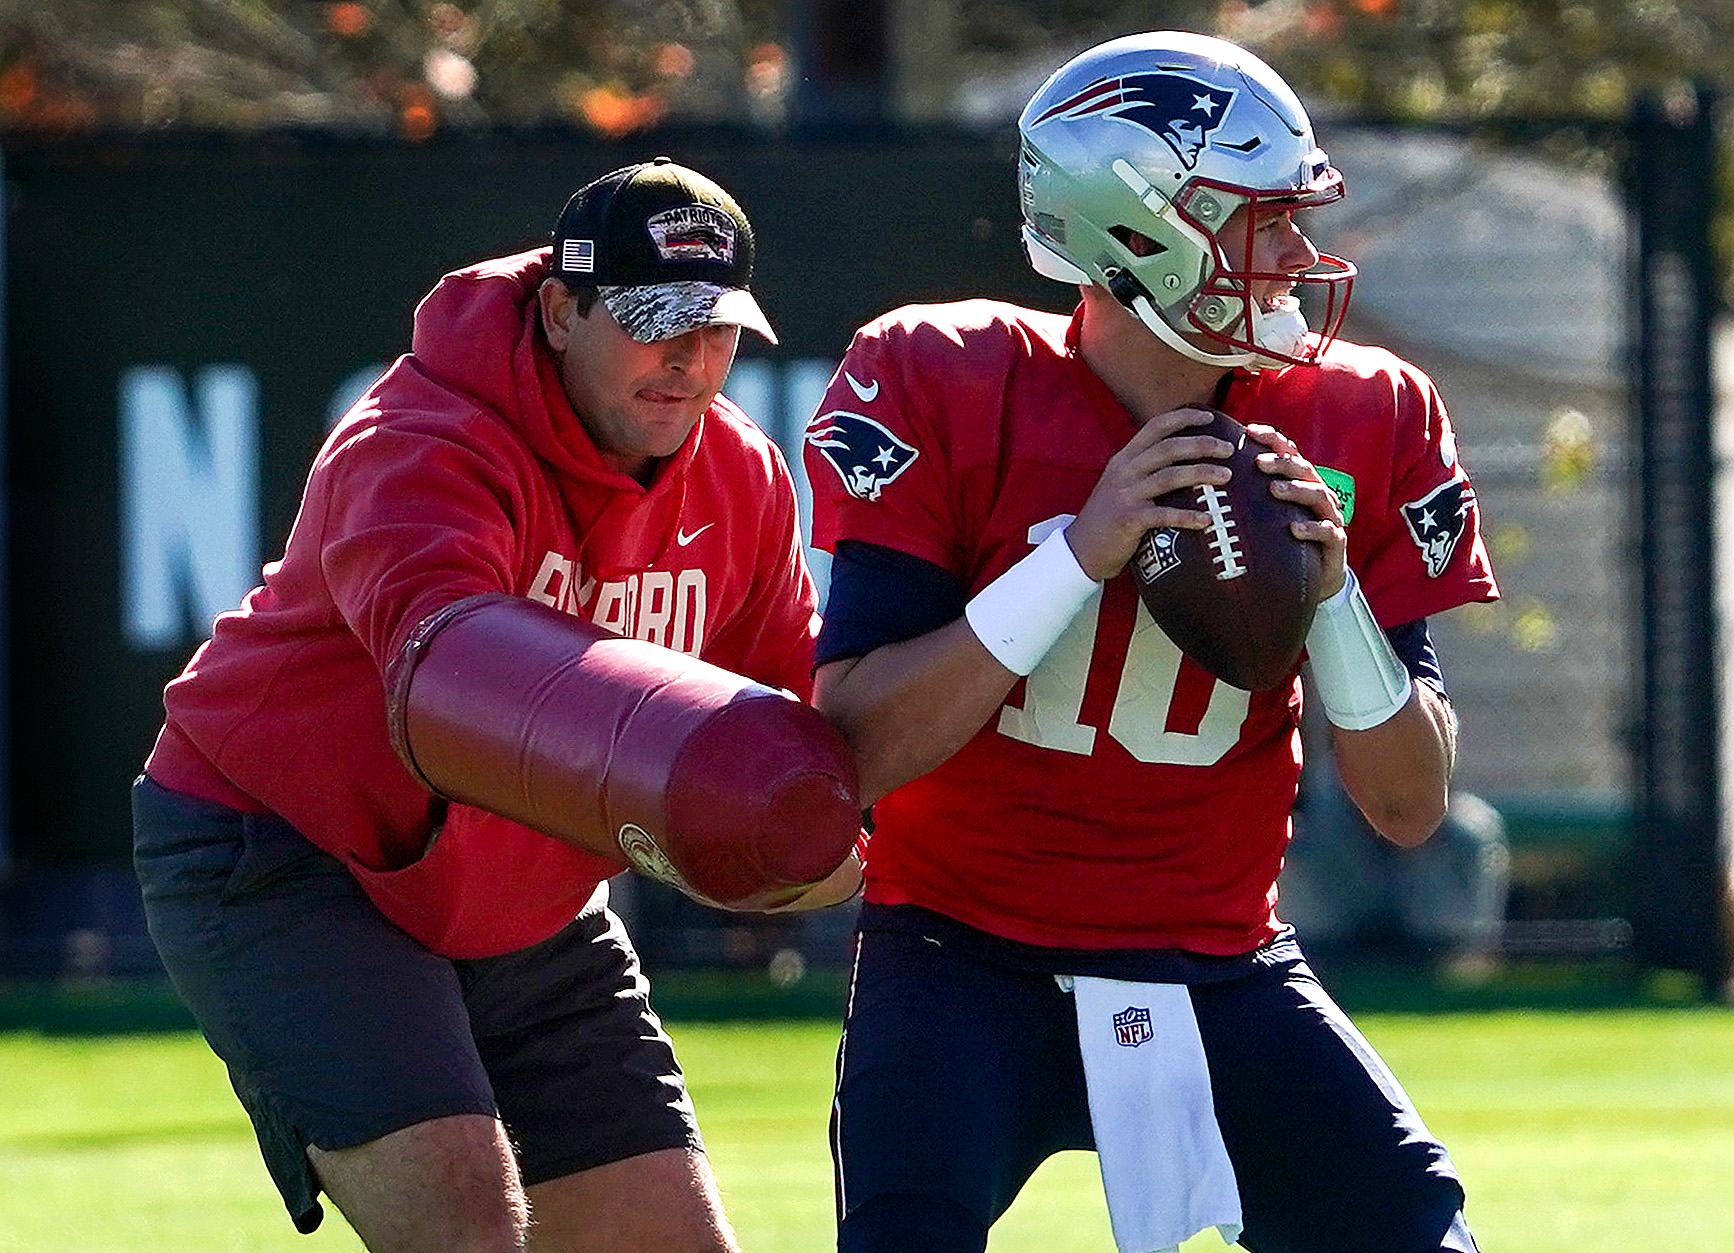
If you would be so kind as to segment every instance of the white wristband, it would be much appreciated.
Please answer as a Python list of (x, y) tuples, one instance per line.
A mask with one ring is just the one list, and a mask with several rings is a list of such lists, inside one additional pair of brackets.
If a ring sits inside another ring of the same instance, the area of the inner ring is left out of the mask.
[(1315, 690), (1332, 725), (1348, 730), (1365, 730), (1387, 721), (1407, 703), (1412, 691), (1412, 679), (1377, 622), (1352, 570), (1347, 572), (1343, 588), (1318, 605), (1306, 642)]
[(1061, 529), (1054, 530), (1034, 550), (974, 595), (966, 604), (964, 615), (973, 632), (993, 656), (1012, 673), (1030, 675), (1090, 597), (1101, 587), (1082, 570)]

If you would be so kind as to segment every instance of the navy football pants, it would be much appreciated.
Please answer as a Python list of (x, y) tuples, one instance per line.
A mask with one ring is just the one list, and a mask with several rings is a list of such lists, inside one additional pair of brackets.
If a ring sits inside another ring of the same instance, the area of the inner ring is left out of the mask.
[[(1045, 1158), (1064, 1148), (1093, 1148), (1072, 998), (1046, 973), (996, 963), (972, 945), (957, 945), (957, 923), (927, 930), (875, 929), (872, 906), (865, 908), (831, 1125), (842, 1253), (981, 1253), (990, 1227)], [(1194, 1009), (1206, 1052), (1217, 1116), (1240, 1188), (1245, 1226), (1240, 1244), (1259, 1253), (1473, 1253), (1476, 1247), (1462, 1216), (1463, 1192), (1448, 1154), (1427, 1130), (1394, 1076), (1320, 986), (1292, 941), (1280, 941), (1232, 978), (1191, 985)]]

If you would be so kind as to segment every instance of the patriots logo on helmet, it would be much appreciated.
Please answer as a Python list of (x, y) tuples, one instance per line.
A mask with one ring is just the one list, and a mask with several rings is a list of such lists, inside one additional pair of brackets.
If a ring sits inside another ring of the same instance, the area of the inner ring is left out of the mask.
[(877, 421), (848, 411), (833, 410), (817, 416), (807, 429), (805, 439), (823, 454), (837, 472), (850, 495), (863, 500), (877, 500), (886, 486), (904, 472), (919, 457), (919, 451)]
[(1057, 116), (1071, 120), (1097, 114), (1122, 118), (1152, 131), (1167, 143), (1187, 170), (1194, 168), (1200, 154), (1222, 122), (1237, 93), (1177, 72), (1153, 72), (1105, 78), (1045, 111), (1031, 123), (1032, 127)]
[(1451, 479), (1419, 500), (1402, 505), (1402, 512), (1410, 534), (1420, 550), (1430, 577), (1439, 577), (1449, 562), (1458, 543), (1468, 528), (1468, 522), (1475, 508), (1475, 495), (1467, 480)]

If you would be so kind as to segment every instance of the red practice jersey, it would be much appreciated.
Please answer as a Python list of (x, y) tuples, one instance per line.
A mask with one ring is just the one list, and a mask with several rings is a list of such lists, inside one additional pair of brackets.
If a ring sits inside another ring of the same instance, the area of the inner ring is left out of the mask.
[(684, 651), (768, 685), (809, 693), (816, 592), (804, 562), (790, 474), (774, 444), (732, 404), (719, 398), (647, 488), (603, 462), (571, 407), (540, 329), (535, 291), (548, 270), (546, 248), (448, 274), (417, 309), (412, 352), (398, 360), (340, 423), (317, 456), (284, 554), (166, 690), (167, 721), (146, 769), (162, 785), (249, 811), (273, 811), (347, 865), (388, 916), (434, 950), (456, 958), (492, 955), (542, 940), (572, 919), (599, 883), (623, 867), (477, 809), (441, 802), (410, 774), (390, 746), (382, 674), (417, 624), (448, 603), (479, 593), (509, 592), (543, 602), (625, 635)]
[[(1063, 948), (1176, 948), (1217, 955), (1244, 953), (1276, 936), (1275, 893), (1300, 775), (1300, 681), (1254, 694), (1221, 683), (1179, 653), (1143, 608), (1129, 574), (1120, 574), (1090, 600), (1037, 669), (1014, 687), (1000, 711), (949, 761), (879, 801), (868, 861), (868, 901), (919, 904), (1011, 940)], [(1076, 321), (989, 300), (896, 310), (858, 332), (807, 433), (806, 459), (815, 495), (814, 542), (823, 549), (847, 539), (885, 546), (941, 566), (976, 592), (1076, 515), (1109, 459), (1136, 431), (1132, 417), (1076, 354)], [(1457, 457), (1449, 419), (1431, 380), (1389, 352), (1337, 341), (1318, 366), (1234, 375), (1223, 407), (1236, 418), (1283, 429), (1320, 468), (1350, 513), (1348, 557), (1381, 624), (1394, 625), (1497, 594), (1477, 522), (1475, 497)]]

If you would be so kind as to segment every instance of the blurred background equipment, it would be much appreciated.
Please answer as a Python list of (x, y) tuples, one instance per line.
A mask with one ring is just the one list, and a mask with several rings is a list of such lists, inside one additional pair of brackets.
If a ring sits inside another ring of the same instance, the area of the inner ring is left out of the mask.
[(1510, 853), (1503, 816), (1482, 798), (1461, 790), (1453, 795), (1446, 821), (1432, 839), (1415, 849), (1400, 848), (1377, 837), (1338, 788), (1303, 805), (1281, 880), (1282, 916), (1304, 936), (1310, 954), (1316, 959), (1341, 958), (1346, 950), (1363, 950), (1391, 960), (1431, 964), (1456, 981), (1488, 978), (1499, 959), (1506, 929), (1510, 878)]
[[(413, 303), (446, 268), (546, 238), (548, 207), (596, 172), (664, 151), (737, 187), (761, 234), (760, 296), (785, 342), (738, 364), (728, 391), (790, 451), (855, 326), (892, 305), (986, 291), (1049, 309), (1066, 301), (1018, 256), (1012, 120), (1047, 72), (1073, 50), (1151, 22), (1150, 6), (1111, 1), (553, 0), (548, 3), (211, 0), (0, 0), (0, 156), (4, 161), (4, 492), (0, 754), (0, 977), (83, 981), (156, 972), (127, 863), (126, 787), (158, 725), (160, 687), (282, 542), (308, 461), (329, 424), (403, 346)], [(1387, 342), (1437, 377), (1481, 497), (1505, 600), (1444, 615), (1433, 628), (1464, 730), (1454, 824), (1425, 858), (1375, 864), (1377, 887), (1354, 897), (1312, 858), (1367, 854), (1357, 822), (1310, 776), (1286, 909), (1308, 930), (1367, 917), (1484, 955), (1486, 969), (1534, 962), (1624, 980), (1673, 971), (1700, 997), (1724, 993), (1730, 953), (1730, 746), (1721, 625), (1734, 607), (1717, 518), (1731, 428), (1716, 362), (1734, 350), (1724, 319), (1734, 241), (1719, 87), (1734, 77), (1734, 44), (1722, 3), (1518, 0), (1420, 6), (1384, 0), (1173, 0), (1159, 20), (1245, 42), (1296, 83), (1351, 191), (1306, 223), (1321, 244), (1361, 265), (1347, 335)], [(810, 987), (846, 960), (847, 910), (801, 919), (719, 916), (646, 882), (622, 892), (651, 965), (753, 973), (769, 987)], [(1444, 872), (1461, 905), (1450, 924), (1407, 905)]]

